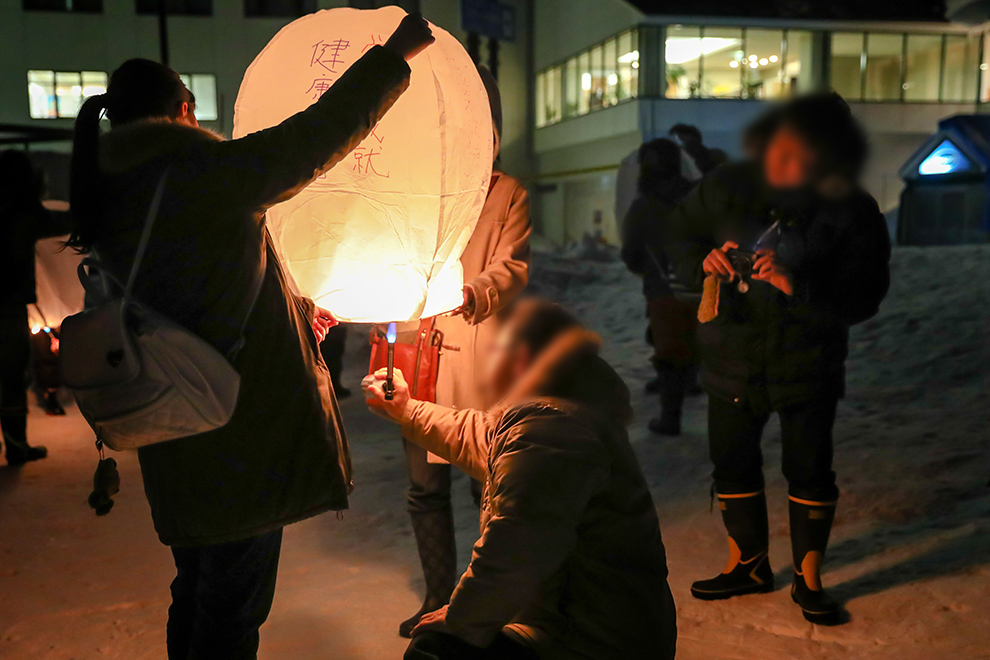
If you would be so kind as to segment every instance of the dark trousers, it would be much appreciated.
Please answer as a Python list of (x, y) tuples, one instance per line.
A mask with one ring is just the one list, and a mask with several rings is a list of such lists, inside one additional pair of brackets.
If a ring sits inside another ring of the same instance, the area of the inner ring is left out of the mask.
[(169, 609), (167, 629), (167, 648), (169, 660), (254, 660), (257, 656), (260, 627), (268, 617), (273, 600), (283, 531), (279, 530), (240, 541), (200, 547), (172, 548), (177, 574), (171, 585), (172, 603)]
[(30, 358), (30, 331), (28, 326), (27, 307), (23, 305), (12, 307), (0, 307), (0, 414), (9, 415), (27, 415), (27, 399), (26, 372)]
[(339, 390), (342, 386), (341, 377), (343, 366), (343, 358), (346, 346), (347, 324), (340, 324), (329, 329), (325, 339), (320, 345), (320, 350), (329, 371), (334, 388)]
[(493, 644), (484, 649), (473, 646), (454, 636), (436, 632), (428, 632), (415, 637), (404, 654), (404, 660), (539, 660), (536, 652), (500, 633)]
[[(783, 474), (789, 482), (789, 495), (816, 501), (832, 501), (838, 496), (833, 469), (833, 427), (836, 415), (837, 399), (829, 398), (810, 401), (777, 410), (781, 425)], [(713, 475), (717, 492), (721, 494), (741, 494), (760, 490), (764, 488), (763, 459), (760, 444), (763, 430), (770, 416), (770, 410), (755, 408), (749, 404), (738, 404), (711, 395), (709, 399), (709, 434), (710, 456), (714, 466)]]
[[(451, 505), (451, 465), (446, 463), (430, 463), (427, 457), (429, 452), (415, 444), (403, 439), (410, 480), (407, 507), (411, 514), (448, 510)], [(471, 480), (471, 492), (476, 504), (480, 504), (482, 486), (477, 480)]]

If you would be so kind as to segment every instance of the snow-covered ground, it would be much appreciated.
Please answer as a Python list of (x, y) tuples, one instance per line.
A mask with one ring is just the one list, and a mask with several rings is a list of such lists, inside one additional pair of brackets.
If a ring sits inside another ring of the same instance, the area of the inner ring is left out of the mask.
[[(879, 316), (853, 330), (848, 392), (836, 429), (836, 465), (842, 497), (823, 579), (846, 604), (852, 621), (834, 629), (806, 624), (787, 592), (789, 557), (785, 485), (779, 473), (779, 432), (772, 422), (765, 441), (772, 542), (771, 557), (779, 579), (777, 592), (718, 603), (695, 602), (687, 592), (691, 580), (712, 575), (724, 564), (724, 538), (718, 516), (709, 512), (709, 465), (706, 458), (704, 396), (689, 400), (683, 437), (660, 440), (644, 428), (657, 403), (641, 390), (650, 373), (638, 283), (616, 263), (580, 263), (541, 256), (537, 259), (539, 281), (605, 337), (605, 353), (635, 393), (638, 416), (630, 433), (651, 484), (661, 518), (679, 619), (680, 659), (884, 658), (913, 660), (990, 658), (990, 464), (988, 460), (990, 392), (990, 247), (896, 249), (893, 288)], [(164, 658), (164, 627), (172, 569), (170, 554), (155, 538), (134, 455), (118, 454), (124, 488), (111, 515), (97, 519), (85, 504), (96, 456), (88, 429), (74, 408), (66, 418), (49, 418), (34, 409), (29, 423), (33, 441), (49, 445), (51, 458), (16, 470), (0, 466), (0, 658), (7, 660), (119, 658), (131, 660)], [(394, 634), (397, 623), (417, 608), (422, 582), (404, 503), (405, 465), (396, 431), (353, 398), (342, 403), (355, 458), (357, 490), (343, 520), (327, 515), (287, 528), (274, 610), (262, 633), (262, 659), (400, 659), (405, 643)], [(478, 525), (465, 478), (455, 484), (461, 557), (465, 564)], [(355, 328), (349, 346), (347, 381), (355, 387), (368, 360), (360, 328)]]

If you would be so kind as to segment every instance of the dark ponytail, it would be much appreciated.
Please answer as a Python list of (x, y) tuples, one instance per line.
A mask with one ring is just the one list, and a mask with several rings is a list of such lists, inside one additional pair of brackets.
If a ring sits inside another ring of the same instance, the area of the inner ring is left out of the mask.
[(71, 168), (70, 200), (76, 227), (68, 245), (82, 252), (90, 250), (93, 244), (100, 239), (102, 178), (99, 167), (98, 154), (101, 116), (105, 111), (112, 128), (147, 119), (176, 117), (180, 112), (183, 103), (195, 104), (194, 98), (184, 85), (176, 72), (167, 66), (151, 60), (137, 58), (126, 61), (112, 73), (106, 93), (86, 99), (76, 117)]
[(67, 244), (81, 252), (88, 251), (97, 238), (99, 222), (101, 180), (98, 158), (98, 149), (100, 134), (100, 122), (102, 114), (106, 108), (106, 94), (91, 97), (82, 104), (75, 121), (70, 180), (70, 203), (75, 223), (75, 229)]

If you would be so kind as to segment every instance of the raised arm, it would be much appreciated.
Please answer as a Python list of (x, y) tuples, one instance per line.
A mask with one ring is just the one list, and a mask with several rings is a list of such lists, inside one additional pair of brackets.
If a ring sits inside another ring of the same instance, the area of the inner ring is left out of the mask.
[(235, 140), (215, 143), (213, 175), (223, 179), (261, 209), (290, 198), (341, 160), (365, 138), (408, 86), (410, 69), (401, 56), (377, 45), (350, 67), (337, 82), (312, 105), (275, 126)]
[(497, 313), (526, 287), (529, 278), (530, 256), (529, 240), (532, 229), (530, 220), (528, 195), (524, 187), (513, 180), (514, 187), (491, 261), (486, 269), (476, 277), (464, 284), (470, 290), (474, 306), (467, 319), (470, 324), (477, 324)]
[(434, 41), (429, 26), (420, 15), (405, 17), (385, 45), (373, 47), (347, 70), (315, 103), (276, 126), (230, 141), (216, 143), (214, 154), (216, 158), (211, 174), (227, 182), (232, 189), (241, 191), (245, 199), (254, 202), (260, 210), (291, 197), (350, 153), (370, 132), (409, 85), (410, 67), (405, 63)]

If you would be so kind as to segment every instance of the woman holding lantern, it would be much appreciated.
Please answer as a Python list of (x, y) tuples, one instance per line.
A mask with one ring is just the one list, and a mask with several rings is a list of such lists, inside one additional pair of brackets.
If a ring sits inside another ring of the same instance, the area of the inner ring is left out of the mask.
[[(171, 547), (178, 573), (171, 586), (167, 642), (169, 659), (214, 658), (245, 660), (256, 658), (260, 628), (272, 605), (283, 526), (327, 511), (346, 509), (351, 485), (348, 446), (327, 371), (317, 347), (331, 322), (320, 318), (313, 302), (295, 295), (266, 236), (266, 209), (294, 195), (341, 160), (367, 135), (409, 85), (409, 60), (434, 42), (429, 26), (420, 16), (406, 17), (384, 45), (370, 48), (318, 101), (274, 127), (228, 142), (197, 126), (194, 98), (172, 69), (148, 60), (129, 60), (112, 74), (107, 93), (87, 99), (76, 120), (72, 170), (72, 204), (78, 223), (71, 244), (82, 251), (94, 251), (119, 279), (129, 273), (156, 189), (161, 203), (134, 286), (135, 297), (229, 354), (241, 380), (237, 406), (230, 422), (213, 432), (141, 447), (138, 455), (159, 540)], [(101, 137), (99, 121), (105, 111), (112, 129)]]
[[(436, 318), (436, 327), (444, 336), (437, 383), (436, 404), (457, 409), (484, 408), (476, 378), (477, 360), (492, 341), (498, 326), (496, 315), (527, 286), (530, 260), (529, 237), (531, 233), (528, 196), (522, 183), (497, 168), (497, 163), (493, 170), (488, 194), (475, 230), (461, 258), (464, 275), (464, 305), (449, 315)], [(410, 478), (408, 504), (426, 585), (426, 595), (421, 609), (399, 626), (400, 635), (407, 638), (423, 616), (447, 604), (459, 577), (451, 500), (451, 465), (404, 439)], [(494, 139), (493, 161), (498, 156), (502, 126), (502, 108), (496, 80), (486, 68), (478, 67), (491, 104)], [(411, 324), (410, 331), (419, 326)]]

